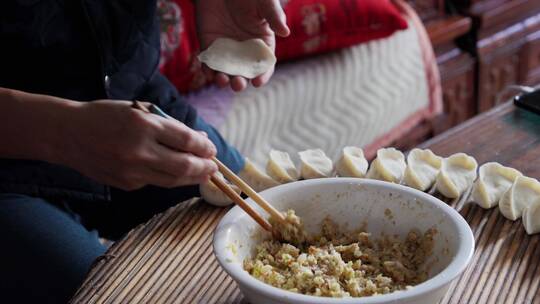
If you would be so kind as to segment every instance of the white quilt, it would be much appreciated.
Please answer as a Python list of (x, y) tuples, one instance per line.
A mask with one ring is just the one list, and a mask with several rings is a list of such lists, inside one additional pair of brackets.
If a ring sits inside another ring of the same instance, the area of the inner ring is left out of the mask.
[(363, 44), (337, 52), (279, 66), (270, 82), (262, 88), (251, 88), (239, 94), (228, 93), (231, 98), (227, 106), (215, 105), (219, 100), (208, 102), (208, 97), (216, 95), (202, 92), (188, 98), (208, 120), (218, 112), (224, 117), (213, 121), (224, 137), (245, 155), (261, 164), (265, 163), (270, 149), (277, 149), (289, 152), (295, 158), (298, 151), (311, 148), (321, 148), (333, 159), (337, 158), (341, 148), (347, 145), (367, 146), (384, 137), (388, 137), (410, 118), (429, 106), (428, 81), (415, 27), (411, 26), (407, 30), (398, 32), (388, 38)]

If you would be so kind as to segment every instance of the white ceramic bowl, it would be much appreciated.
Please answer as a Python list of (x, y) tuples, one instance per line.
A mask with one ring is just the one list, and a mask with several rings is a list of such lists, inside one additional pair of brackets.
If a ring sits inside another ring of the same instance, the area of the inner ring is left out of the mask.
[[(401, 303), (430, 304), (437, 303), (447, 291), (451, 282), (463, 272), (470, 261), (474, 250), (474, 237), (469, 226), (459, 213), (438, 199), (427, 194), (404, 186), (373, 180), (349, 178), (328, 178), (302, 181), (283, 185), (263, 191), (261, 195), (279, 210), (294, 209), (304, 220), (308, 232), (319, 232), (321, 222), (327, 216), (339, 224), (354, 230), (367, 222), (367, 231), (378, 237), (381, 233), (406, 235), (410, 229), (417, 228), (423, 231), (433, 227), (438, 230), (435, 239), (434, 252), (428, 263), (434, 263), (430, 268), (429, 279), (409, 290), (383, 295), (358, 298), (328, 298), (303, 295), (279, 289), (259, 281), (243, 270), (242, 263), (245, 257), (252, 255), (256, 244), (260, 243), (266, 234), (240, 207), (234, 207), (224, 217), (216, 229), (214, 237), (214, 252), (220, 264), (237, 283), (246, 298), (253, 304), (296, 303), (316, 304), (321, 303), (350, 304)], [(253, 201), (248, 200), (261, 214), (265, 214)], [(384, 215), (388, 208), (393, 216)]]

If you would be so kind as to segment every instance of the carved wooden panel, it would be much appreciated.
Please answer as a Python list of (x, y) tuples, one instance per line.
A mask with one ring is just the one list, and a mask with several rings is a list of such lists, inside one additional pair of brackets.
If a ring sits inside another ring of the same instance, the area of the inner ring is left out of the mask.
[(519, 49), (514, 49), (513, 52), (507, 53), (502, 53), (487, 60), (480, 60), (479, 69), (479, 76), (478, 80), (479, 90), (479, 111), (482, 112), (491, 108), (498, 104), (508, 100), (511, 96), (512, 92), (510, 92), (505, 96), (499, 94), (509, 85), (519, 84)]
[(462, 71), (463, 73), (452, 78), (443, 80), (443, 94), (444, 110), (443, 115), (434, 121), (434, 135), (438, 134), (450, 128), (459, 124), (472, 117), (476, 114), (474, 75), (474, 70), (472, 69)]
[(401, 141), (395, 144), (406, 147), (420, 138), (439, 133), (468, 119), (480, 112), (490, 109), (498, 103), (508, 100), (515, 92), (510, 92), (504, 97), (501, 93), (508, 85), (519, 84), (540, 85), (540, 7), (538, 0), (446, 0), (451, 12), (456, 12), (451, 8), (458, 8), (460, 13), (473, 19), (473, 35), (459, 41), (461, 47), (470, 51), (475, 57), (473, 58), (456, 48), (454, 31), (460, 36), (469, 31), (471, 22), (465, 19), (461, 20), (445, 12), (444, 1), (434, 0), (408, 0), (424, 21), (435, 49), (440, 70), (443, 89), (444, 113), (431, 122), (432, 127), (419, 126)]
[[(515, 7), (514, 13), (523, 12), (518, 16), (513, 16), (520, 19), (516, 22), (509, 24), (502, 23), (501, 25), (494, 24), (489, 27), (483, 27), (479, 30), (481, 39), (477, 41), (477, 51), (479, 60), (478, 71), (478, 108), (480, 112), (486, 111), (494, 106), (511, 98), (515, 92), (504, 90), (510, 85), (532, 83), (539, 81), (539, 72), (540, 59), (538, 59), (539, 50), (540, 28), (540, 6), (533, 6), (529, 0), (520, 0), (518, 1), (510, 1)], [(503, 12), (492, 13), (491, 20), (509, 21), (503, 18), (499, 20), (494, 16), (504, 16)], [(536, 7), (532, 12), (525, 8)], [(501, 29), (494, 31), (493, 30), (503, 25)], [(517, 3), (522, 3), (521, 9)]]
[(523, 22), (518, 22), (479, 40), (477, 43), (477, 50), (479, 62), (478, 69), (478, 108), (480, 112), (486, 111), (494, 106), (498, 103), (503, 102), (510, 98), (514, 92), (509, 92), (506, 96), (499, 94), (509, 85), (519, 84), (520, 76), (520, 59), (521, 51), (526, 41), (527, 28)]
[(520, 81), (525, 84), (534, 85), (540, 84), (540, 30), (528, 36), (527, 42), (522, 49), (520, 75)]
[(535, 85), (540, 84), (540, 14), (539, 14), (524, 21), (525, 26), (527, 33), (526, 41), (522, 49), (520, 56), (521, 60), (520, 65), (520, 75), (519, 80), (523, 83), (531, 85)]
[(444, 0), (406, 0), (415, 10), (423, 21), (427, 21), (444, 15)]

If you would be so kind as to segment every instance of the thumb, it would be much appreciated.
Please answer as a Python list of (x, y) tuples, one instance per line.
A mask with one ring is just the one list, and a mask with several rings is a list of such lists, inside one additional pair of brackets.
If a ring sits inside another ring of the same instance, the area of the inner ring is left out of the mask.
[(267, 21), (271, 29), (278, 35), (282, 37), (286, 37), (291, 33), (286, 23), (286, 17), (281, 5), (278, 0), (258, 0), (258, 11), (259, 15)]

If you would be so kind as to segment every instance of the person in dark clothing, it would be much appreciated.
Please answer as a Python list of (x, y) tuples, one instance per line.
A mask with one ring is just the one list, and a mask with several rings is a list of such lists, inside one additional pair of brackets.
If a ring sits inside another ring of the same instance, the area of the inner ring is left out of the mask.
[[(3, 297), (19, 303), (66, 303), (82, 282), (93, 261), (105, 251), (97, 235), (116, 240), (136, 225), (183, 200), (198, 195), (197, 184), (207, 180), (218, 168), (209, 158), (215, 155), (235, 172), (241, 171), (245, 160), (235, 149), (226, 143), (216, 130), (199, 117), (194, 109), (185, 103), (174, 87), (158, 71), (159, 53), (159, 32), (155, 0), (14, 0), (0, 2), (0, 139), (0, 228), (3, 248), (0, 252), (0, 291)], [(199, 37), (203, 49), (219, 37), (226, 37), (240, 40), (260, 38), (274, 48), (275, 34), (286, 36), (289, 32), (278, 0), (196, 0)], [(248, 82), (258, 87), (268, 81), (272, 71), (250, 80), (206, 70), (219, 86), (228, 86), (237, 91), (244, 89)], [(168, 120), (133, 109), (130, 104), (133, 99), (156, 104), (176, 120)]]

